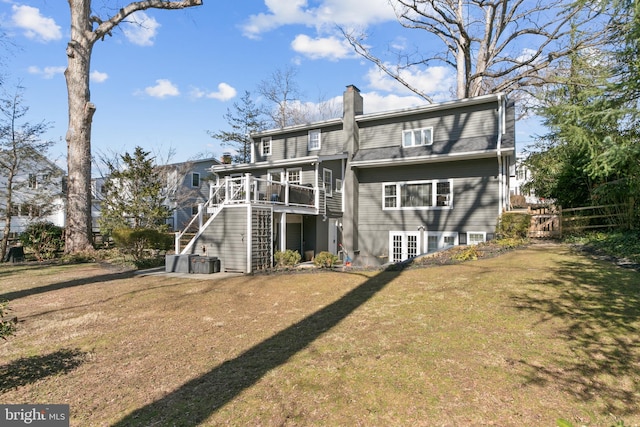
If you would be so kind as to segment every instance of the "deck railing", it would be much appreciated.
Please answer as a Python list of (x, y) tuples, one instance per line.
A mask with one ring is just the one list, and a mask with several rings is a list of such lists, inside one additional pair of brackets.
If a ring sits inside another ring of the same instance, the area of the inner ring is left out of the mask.
[[(218, 213), (224, 205), (251, 203), (276, 205), (285, 207), (314, 209), (319, 212), (324, 205), (320, 198), (321, 192), (314, 187), (256, 178), (246, 173), (243, 177), (227, 177), (218, 185), (211, 186), (209, 199), (206, 203), (198, 205), (198, 212), (182, 232), (175, 232), (175, 253), (181, 253), (181, 240), (188, 231), (194, 229), (197, 223), (196, 237), (203, 231), (206, 215), (210, 218)], [(190, 243), (182, 250), (186, 250), (192, 244)]]
[(319, 192), (313, 187), (271, 180), (259, 179), (248, 174), (242, 177), (231, 178), (227, 177), (224, 182), (216, 186), (211, 186), (210, 199), (210, 207), (214, 208), (219, 205), (224, 204), (236, 204), (245, 203), (268, 204), (312, 208), (317, 208), (319, 205)]

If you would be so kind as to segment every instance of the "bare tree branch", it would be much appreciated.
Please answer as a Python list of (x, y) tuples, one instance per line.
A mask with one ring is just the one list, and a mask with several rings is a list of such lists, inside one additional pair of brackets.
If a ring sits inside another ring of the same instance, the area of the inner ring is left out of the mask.
[[(510, 92), (519, 90), (528, 91), (527, 86), (535, 86), (554, 80), (554, 73), (543, 73), (547, 68), (552, 68), (577, 49), (587, 49), (603, 46), (606, 41), (608, 18), (597, 1), (537, 0), (389, 0), (401, 25), (408, 30), (418, 30), (428, 37), (433, 36), (441, 42), (422, 44), (414, 54), (408, 54), (404, 51), (390, 50), (396, 56), (396, 65), (391, 64), (366, 44), (367, 34), (363, 33), (357, 34), (342, 30), (344, 36), (357, 53), (373, 63), (386, 74), (426, 100), (431, 101), (430, 95), (410, 81), (407, 72), (434, 65), (447, 65), (456, 73), (457, 97), (462, 98), (500, 91)], [(581, 37), (576, 40), (576, 33)]]

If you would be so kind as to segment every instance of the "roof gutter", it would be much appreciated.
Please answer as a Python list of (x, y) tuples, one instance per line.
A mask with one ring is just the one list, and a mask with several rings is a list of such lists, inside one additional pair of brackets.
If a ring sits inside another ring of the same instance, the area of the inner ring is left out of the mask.
[(436, 154), (428, 156), (419, 156), (402, 158), (367, 160), (351, 161), (351, 167), (358, 168), (389, 167), (405, 165), (432, 163), (444, 162), (462, 160), (469, 160), (485, 158), (492, 158), (496, 152), (495, 150), (483, 150), (479, 151), (449, 154)]

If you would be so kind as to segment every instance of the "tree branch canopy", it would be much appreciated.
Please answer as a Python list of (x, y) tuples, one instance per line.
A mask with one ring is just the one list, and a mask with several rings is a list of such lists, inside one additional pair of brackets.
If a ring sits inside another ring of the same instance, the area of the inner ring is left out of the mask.
[(96, 109), (90, 98), (90, 79), (92, 50), (97, 40), (102, 39), (128, 16), (135, 12), (153, 8), (174, 10), (202, 5), (203, 0), (183, 0), (179, 1), (161, 0), (147, 0), (132, 2), (122, 8), (110, 18), (104, 19), (92, 15), (91, 10), (92, 0), (68, 0), (70, 13), (70, 40), (67, 46), (67, 55), (68, 65), (65, 71), (68, 99), (68, 113), (69, 123), (66, 136), (67, 144), (67, 167), (68, 173), (67, 188), (65, 253), (75, 253), (93, 250), (92, 240), (91, 193), (91, 132), (93, 116)]
[(554, 73), (544, 71), (558, 64), (576, 49), (590, 49), (605, 45), (609, 19), (604, 14), (604, 6), (596, 0), (573, 1), (569, 0), (532, 1), (528, 0), (389, 0), (401, 25), (408, 30), (417, 30), (428, 40), (421, 43), (413, 54), (388, 48), (395, 57), (395, 63), (378, 54), (366, 42), (368, 37), (366, 33), (356, 34), (341, 30), (356, 52), (373, 63), (386, 74), (431, 103), (433, 94), (426, 93), (412, 77), (418, 71), (424, 72), (424, 68), (437, 65), (451, 68), (456, 77), (456, 94), (459, 99), (500, 91), (511, 92), (521, 90), (525, 93), (533, 87), (553, 81)]
[(106, 21), (101, 22), (98, 27), (94, 30), (94, 41), (102, 38), (109, 33), (127, 17), (136, 12), (153, 8), (158, 9), (167, 9), (171, 10), (182, 9), (202, 5), (204, 0), (182, 0), (178, 1), (156, 0), (145, 0), (143, 1), (133, 2), (122, 8), (116, 14)]

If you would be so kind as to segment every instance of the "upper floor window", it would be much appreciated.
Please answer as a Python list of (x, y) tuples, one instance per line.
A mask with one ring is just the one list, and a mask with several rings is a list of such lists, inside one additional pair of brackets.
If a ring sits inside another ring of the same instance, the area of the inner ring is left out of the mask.
[(293, 169), (287, 169), (286, 174), (287, 172), (287, 181), (291, 184), (296, 184), (300, 185), (302, 181), (301, 180), (301, 168), (295, 168)]
[(315, 150), (319, 150), (321, 147), (321, 134), (320, 130), (311, 130), (308, 134), (308, 148), (310, 151)]
[(200, 187), (200, 173), (194, 172), (192, 174), (191, 186), (196, 188), (199, 187)]
[(433, 127), (428, 127), (426, 128), (416, 129), (404, 130), (402, 136), (402, 146), (407, 147), (427, 145), (431, 145), (433, 142)]
[(333, 188), (332, 183), (332, 171), (333, 170), (324, 168), (323, 171), (323, 181), (325, 193), (327, 197), (332, 197)]
[(383, 209), (420, 209), (438, 207), (451, 207), (452, 185), (452, 181), (416, 181), (412, 182), (405, 182), (389, 183), (383, 184)]
[(28, 177), (28, 188), (35, 189), (37, 188), (37, 178), (36, 174), (32, 174), (30, 173)]
[(262, 156), (270, 156), (272, 152), (272, 138), (270, 137), (266, 137), (261, 139), (261, 152)]

